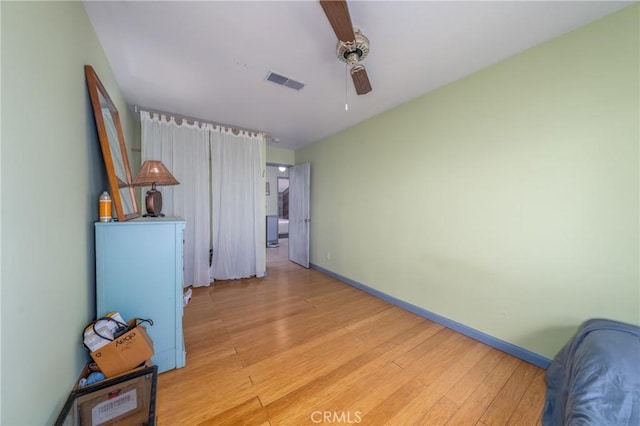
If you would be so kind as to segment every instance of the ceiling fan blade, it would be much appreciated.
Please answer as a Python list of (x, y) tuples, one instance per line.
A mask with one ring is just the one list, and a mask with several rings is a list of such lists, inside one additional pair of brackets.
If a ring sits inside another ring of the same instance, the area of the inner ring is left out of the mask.
[(353, 80), (356, 92), (358, 95), (362, 95), (366, 94), (371, 91), (372, 91), (372, 87), (365, 69), (363, 65), (357, 65), (352, 68), (350, 72)]
[(355, 36), (349, 12), (348, 6), (345, 0), (320, 0), (320, 3), (339, 41), (346, 42), (352, 42), (355, 40)]

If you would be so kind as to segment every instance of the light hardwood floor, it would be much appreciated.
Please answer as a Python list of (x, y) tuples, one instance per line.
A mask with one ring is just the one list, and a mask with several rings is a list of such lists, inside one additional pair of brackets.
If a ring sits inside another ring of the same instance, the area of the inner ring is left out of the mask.
[(161, 374), (158, 379), (157, 412), (159, 425), (300, 425), (306, 424), (420, 425), (539, 425), (545, 390), (543, 370), (385, 302), (313, 270), (308, 270), (272, 255), (267, 278), (222, 282), (207, 288), (197, 288), (189, 305), (185, 308), (184, 325), (187, 359), (187, 367)]

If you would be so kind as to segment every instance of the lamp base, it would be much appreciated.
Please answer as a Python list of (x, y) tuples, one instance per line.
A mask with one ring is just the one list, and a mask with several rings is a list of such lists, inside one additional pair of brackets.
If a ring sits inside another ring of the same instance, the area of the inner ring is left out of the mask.
[(162, 205), (162, 194), (154, 188), (146, 192), (146, 197), (145, 201), (147, 214), (143, 215), (143, 217), (162, 217), (165, 215), (161, 213)]

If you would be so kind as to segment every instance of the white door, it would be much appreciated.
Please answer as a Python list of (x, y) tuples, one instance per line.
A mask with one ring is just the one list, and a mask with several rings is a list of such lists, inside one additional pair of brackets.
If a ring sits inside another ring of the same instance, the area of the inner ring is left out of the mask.
[(308, 268), (309, 264), (310, 218), (310, 163), (304, 163), (290, 167), (289, 172), (289, 260)]

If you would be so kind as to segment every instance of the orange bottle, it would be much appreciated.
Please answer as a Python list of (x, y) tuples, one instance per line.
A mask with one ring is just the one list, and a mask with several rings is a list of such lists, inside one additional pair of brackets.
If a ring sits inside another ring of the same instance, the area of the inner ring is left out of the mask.
[(107, 191), (104, 191), (101, 195), (99, 199), (99, 214), (101, 222), (110, 222), (112, 217), (111, 214), (112, 209), (111, 204), (111, 199)]

